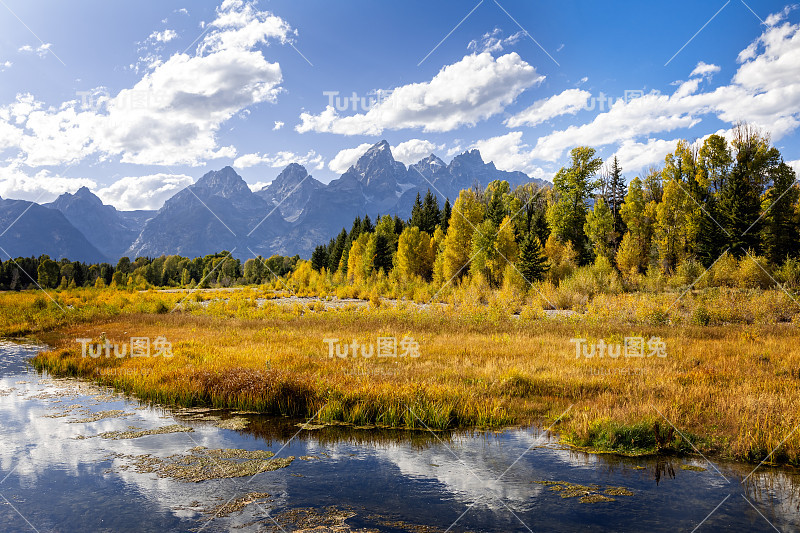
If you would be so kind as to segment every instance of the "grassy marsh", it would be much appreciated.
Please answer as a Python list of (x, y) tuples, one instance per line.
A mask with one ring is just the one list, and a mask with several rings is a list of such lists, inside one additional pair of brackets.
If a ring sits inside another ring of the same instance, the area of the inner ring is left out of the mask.
[[(54, 348), (33, 360), (36, 368), (60, 375), (85, 377), (157, 403), (189, 407), (204, 406), (313, 418), (314, 422), (440, 430), (462, 427), (493, 427), (532, 423), (554, 428), (570, 444), (595, 451), (631, 454), (704, 452), (744, 461), (800, 464), (800, 433), (793, 431), (800, 422), (800, 330), (790, 309), (782, 323), (750, 319), (734, 325), (700, 325), (691, 319), (698, 305), (722, 313), (726, 301), (745, 309), (753, 301), (768, 309), (782, 297), (767, 290), (747, 296), (691, 295), (653, 320), (651, 309), (663, 309), (658, 298), (636, 297), (650, 305), (641, 312), (630, 295), (605, 296), (605, 307), (631, 308), (630, 314), (587, 311), (576, 316), (547, 318), (535, 303), (524, 302), (518, 315), (501, 305), (465, 303), (424, 308), (405, 304), (325, 309), (315, 303), (286, 305), (257, 301), (269, 297), (262, 288), (230, 292), (227, 296), (194, 294), (173, 313), (167, 312), (185, 297), (181, 294), (84, 289), (54, 293), (58, 303), (84, 307), (73, 316), (28, 294), (0, 294), (0, 306), (15, 306), (15, 317), (3, 316), (2, 330), (7, 334), (28, 328)], [(77, 338), (107, 339), (113, 343), (127, 342), (129, 336), (166, 337), (172, 344), (174, 358), (82, 358)], [(369, 343), (386, 336), (412, 336), (421, 346), (420, 358), (329, 358), (325, 337)], [(669, 354), (663, 358), (577, 358), (573, 337), (618, 344), (628, 337), (661, 337)]]

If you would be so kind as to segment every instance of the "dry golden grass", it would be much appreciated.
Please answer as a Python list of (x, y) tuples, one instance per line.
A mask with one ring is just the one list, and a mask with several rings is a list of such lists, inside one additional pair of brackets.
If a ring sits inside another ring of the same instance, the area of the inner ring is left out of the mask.
[[(322, 303), (285, 305), (268, 302), (260, 307), (254, 299), (266, 296), (260, 288), (226, 293), (227, 301), (190, 298), (176, 313), (158, 313), (183, 298), (180, 294), (94, 292), (58, 295), (64, 302), (84, 298), (80, 317), (42, 322), (50, 332), (41, 336), (55, 348), (35, 359), (37, 368), (95, 379), (159, 403), (215, 406), (309, 417), (358, 425), (444, 429), (462, 426), (501, 426), (513, 423), (550, 425), (572, 444), (614, 452), (693, 451), (686, 438), (699, 450), (742, 460), (800, 464), (800, 404), (800, 330), (792, 323), (701, 326), (695, 318), (699, 304), (718, 315), (737, 301), (726, 293), (711, 300), (690, 296), (666, 314), (666, 298), (644, 295), (603, 296), (583, 317), (544, 318), (539, 307), (524, 305), (518, 318), (506, 312), (520, 305), (489, 300), (421, 308), (413, 304), (366, 306), (323, 311)], [(173, 345), (174, 358), (82, 359), (76, 338), (93, 338), (98, 343), (103, 334), (112, 344), (126, 342), (131, 336), (166, 337)], [(373, 343), (386, 336), (415, 338), (421, 349), (420, 358), (329, 358), (326, 338)], [(659, 337), (666, 343), (667, 358), (577, 358), (573, 337), (619, 344), (626, 337)], [(777, 295), (757, 293), (749, 299), (771, 310)], [(30, 295), (17, 295), (21, 316), (31, 311)], [(110, 310), (106, 308), (115, 297), (128, 299)], [(21, 329), (8, 319), (3, 327)], [(38, 312), (51, 317), (47, 306)]]

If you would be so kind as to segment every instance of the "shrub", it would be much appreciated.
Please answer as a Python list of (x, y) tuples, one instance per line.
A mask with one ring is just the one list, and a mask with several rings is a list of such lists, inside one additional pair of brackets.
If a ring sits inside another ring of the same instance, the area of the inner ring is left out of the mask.
[(741, 288), (758, 288), (765, 289), (774, 285), (775, 281), (768, 271), (769, 267), (765, 258), (760, 256), (756, 257), (749, 254), (743, 258), (739, 265), (738, 276), (738, 286)]
[(709, 281), (706, 283), (710, 286), (723, 287), (736, 287), (740, 262), (727, 251), (723, 256), (717, 260), (709, 270)]

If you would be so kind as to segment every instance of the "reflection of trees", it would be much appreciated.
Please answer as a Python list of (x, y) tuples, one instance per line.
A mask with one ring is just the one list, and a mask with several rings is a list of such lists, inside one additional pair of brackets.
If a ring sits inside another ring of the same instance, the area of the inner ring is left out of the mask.
[(654, 468), (654, 478), (658, 486), (662, 477), (666, 476), (670, 479), (675, 479), (675, 473), (671, 458), (666, 458), (662, 456), (657, 456)]
[[(424, 449), (443, 442), (450, 443), (456, 434), (460, 435), (466, 432), (437, 431), (435, 435), (429, 430), (390, 429), (386, 428), (357, 429), (348, 425), (327, 425), (318, 429), (301, 429), (298, 424), (304, 423), (305, 419), (259, 415), (236, 415), (250, 420), (247, 428), (238, 432), (263, 440), (268, 445), (272, 445), (273, 441), (282, 444), (290, 439), (316, 442), (321, 445), (344, 443), (356, 445), (363, 445), (408, 443), (419, 449)], [(183, 417), (179, 414), (171, 413), (178, 421), (189, 421), (193, 424), (204, 424), (201, 417)], [(311, 421), (308, 426), (315, 427), (315, 422)], [(219, 416), (219, 411), (212, 414)]]

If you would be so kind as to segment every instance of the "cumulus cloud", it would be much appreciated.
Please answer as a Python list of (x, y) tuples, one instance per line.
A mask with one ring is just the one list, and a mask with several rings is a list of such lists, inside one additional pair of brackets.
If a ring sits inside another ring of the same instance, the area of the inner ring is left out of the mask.
[(52, 201), (59, 195), (66, 192), (74, 192), (83, 186), (92, 188), (96, 186), (96, 182), (86, 178), (74, 178), (64, 177), (46, 170), (41, 170), (31, 175), (27, 174), (17, 163), (13, 163), (0, 169), (0, 197), (7, 199), (19, 199), (38, 202), (42, 203)]
[(363, 143), (357, 147), (348, 149), (344, 149), (338, 152), (336, 156), (334, 156), (328, 164), (328, 168), (339, 175), (347, 171), (351, 166), (355, 164), (360, 157), (373, 145), (369, 143)]
[(273, 168), (283, 168), (292, 163), (296, 163), (319, 170), (324, 168), (324, 161), (321, 155), (317, 154), (314, 150), (310, 150), (306, 155), (299, 155), (289, 151), (280, 151), (273, 155), (254, 153), (242, 155), (235, 160), (233, 166), (240, 168), (245, 168), (258, 165), (265, 164)]
[[(164, 61), (154, 59), (146, 72), (138, 82), (114, 95), (101, 96), (88, 107), (77, 100), (66, 102), (57, 107), (48, 107), (38, 101), (26, 114), (17, 114), (10, 126), (22, 129), (23, 134), (16, 144), (25, 163), (32, 166), (77, 162), (93, 154), (104, 160), (118, 156), (122, 162), (151, 165), (200, 164), (205, 160), (237, 155), (232, 146), (219, 146), (216, 135), (222, 123), (253, 104), (274, 102), (281, 91), (282, 75), (279, 64), (267, 61), (257, 46), (272, 40), (285, 41), (294, 33), (286, 22), (270, 13), (256, 10), (253, 2), (226, 1), (216, 10), (216, 19), (210, 23), (211, 28), (201, 40), (195, 53), (176, 53)], [(16, 132), (9, 130), (7, 125), (0, 127), (0, 138), (13, 138)], [(0, 110), (0, 122), (11, 112)]]
[(674, 150), (679, 139), (668, 140), (656, 139), (651, 138), (642, 143), (629, 139), (622, 142), (615, 153), (609, 159), (617, 156), (620, 162), (624, 164), (624, 170), (634, 172), (638, 172), (649, 167), (649, 166), (662, 164), (666, 155)]
[(408, 165), (416, 163), (422, 159), (439, 150), (444, 150), (445, 144), (437, 145), (429, 141), (421, 139), (411, 139), (391, 147), (392, 155), (396, 160)]
[(109, 186), (102, 188), (95, 193), (106, 204), (114, 205), (117, 209), (126, 210), (137, 210), (141, 209), (152, 210), (161, 208), (165, 201), (171, 197), (178, 191), (192, 184), (194, 180), (189, 176), (181, 174), (171, 174), (160, 173), (151, 175), (124, 177)]
[(274, 121), (273, 131), (274, 130), (279, 130), (286, 124), (282, 121)]
[(538, 100), (534, 104), (517, 114), (507, 119), (504, 123), (508, 128), (516, 128), (524, 125), (529, 126), (534, 126), (553, 118), (567, 114), (574, 115), (579, 111), (585, 108), (588, 100), (591, 96), (590, 92), (578, 89), (569, 89), (551, 97)]
[(533, 150), (534, 157), (554, 162), (569, 148), (580, 145), (603, 146), (695, 126), (707, 115), (711, 115), (729, 124), (745, 121), (771, 132), (773, 139), (777, 140), (800, 126), (800, 24), (772, 25), (738, 56), (740, 64), (730, 84), (705, 92), (699, 91), (700, 77), (680, 84), (671, 96), (654, 92), (628, 101), (618, 100), (607, 112), (599, 114), (590, 122), (553, 132), (540, 138)]
[(329, 105), (324, 111), (317, 115), (305, 112), (300, 115), (301, 123), (295, 128), (299, 132), (328, 132), (346, 135), (366, 134), (377, 135), (384, 131), (418, 127), (427, 132), (440, 132), (449, 131), (465, 125), (471, 126), (501, 112), (523, 91), (542, 82), (545, 78), (515, 53), (511, 53), (495, 58), (487, 52), (466, 56), (456, 63), (443, 67), (430, 81), (405, 85), (395, 88), (388, 97), (375, 105), (368, 112), (349, 116), (340, 116), (334, 107)]
[(493, 162), (498, 169), (508, 171), (520, 171), (538, 178), (545, 178), (547, 173), (539, 166), (534, 163), (534, 158), (529, 146), (522, 141), (522, 131), (514, 131), (507, 134), (477, 141), (469, 147), (479, 150), (484, 160)]
[(692, 71), (689, 76), (701, 76), (703, 77), (712, 75), (720, 71), (722, 69), (718, 65), (710, 64), (700, 61)]
[(10, 61), (6, 60), (7, 61), (0, 62), (0, 72), (1, 72), (11, 67), (14, 64)]

